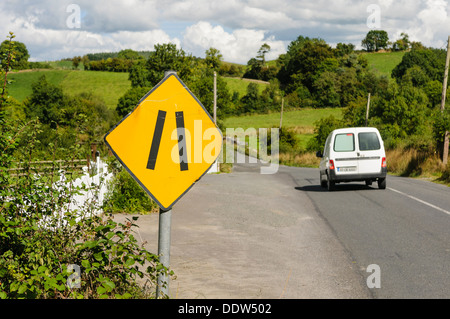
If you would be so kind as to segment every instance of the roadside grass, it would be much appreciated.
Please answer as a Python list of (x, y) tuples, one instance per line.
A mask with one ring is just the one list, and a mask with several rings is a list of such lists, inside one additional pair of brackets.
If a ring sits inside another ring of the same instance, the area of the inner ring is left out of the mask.
[(450, 186), (450, 165), (444, 166), (438, 154), (431, 154), (427, 152), (423, 152), (413, 149), (406, 149), (398, 147), (400, 148), (386, 150), (387, 166), (389, 174), (406, 177), (418, 178), (440, 183)]

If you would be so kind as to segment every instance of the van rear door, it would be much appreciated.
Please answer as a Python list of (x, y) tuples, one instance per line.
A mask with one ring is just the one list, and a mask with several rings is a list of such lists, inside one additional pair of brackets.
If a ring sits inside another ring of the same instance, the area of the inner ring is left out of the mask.
[(357, 132), (358, 147), (359, 151), (358, 154), (359, 160), (358, 158), (359, 166), (358, 164), (359, 173), (362, 174), (378, 173), (381, 171), (382, 151), (382, 145), (379, 137), (377, 133), (373, 131), (366, 132)]
[(332, 149), (334, 157), (335, 163), (335, 171), (336, 175), (350, 175), (357, 174), (359, 170), (358, 167), (358, 158), (357, 153), (355, 131), (353, 130), (344, 130), (336, 133), (334, 137), (333, 149)]

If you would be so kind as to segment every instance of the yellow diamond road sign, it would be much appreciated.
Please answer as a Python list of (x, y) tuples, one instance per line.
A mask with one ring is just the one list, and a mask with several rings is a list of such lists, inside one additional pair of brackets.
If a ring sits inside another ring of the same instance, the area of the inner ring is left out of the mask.
[(170, 209), (209, 169), (219, 156), (222, 144), (222, 135), (205, 108), (175, 73), (169, 73), (163, 80), (141, 99), (137, 107), (117, 124), (105, 137), (105, 142), (121, 163), (141, 186), (158, 204), (164, 210)]

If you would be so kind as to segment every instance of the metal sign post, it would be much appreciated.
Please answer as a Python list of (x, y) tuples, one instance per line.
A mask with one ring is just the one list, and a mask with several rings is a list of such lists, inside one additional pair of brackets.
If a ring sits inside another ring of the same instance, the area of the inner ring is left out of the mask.
[[(170, 264), (170, 256), (171, 234), (171, 222), (172, 210), (164, 210), (160, 208), (159, 213), (159, 222), (158, 245), (158, 254), (160, 257), (160, 261), (167, 269)], [(159, 298), (164, 297), (169, 295), (169, 279), (168, 275), (160, 274), (157, 281), (156, 297)]]

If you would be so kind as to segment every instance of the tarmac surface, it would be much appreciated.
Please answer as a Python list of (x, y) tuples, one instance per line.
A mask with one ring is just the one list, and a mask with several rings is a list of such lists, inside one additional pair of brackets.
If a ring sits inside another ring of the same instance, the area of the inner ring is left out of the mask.
[[(169, 282), (169, 296), (173, 299), (272, 299), (373, 298), (366, 284), (366, 279), (327, 223), (317, 211), (314, 204), (306, 194), (297, 190), (295, 181), (282, 171), (275, 174), (260, 174), (259, 164), (235, 164), (232, 173), (206, 175), (173, 207), (172, 215), (170, 267), (177, 277)], [(149, 242), (145, 245), (150, 252), (158, 253), (158, 214), (139, 215), (136, 239)], [(130, 216), (116, 215), (115, 220), (121, 221)], [(297, 168), (301, 170), (312, 170), (307, 168)]]

